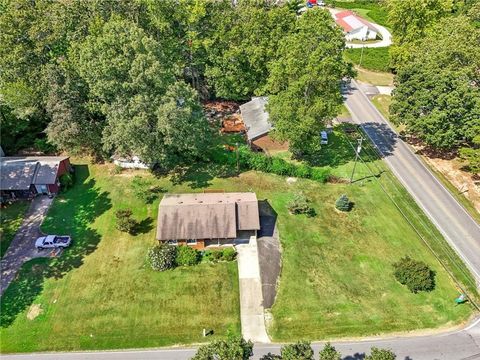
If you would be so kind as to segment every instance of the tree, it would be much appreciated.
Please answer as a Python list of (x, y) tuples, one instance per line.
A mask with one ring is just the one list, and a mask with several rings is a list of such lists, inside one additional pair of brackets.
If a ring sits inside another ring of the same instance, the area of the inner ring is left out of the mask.
[(439, 21), (421, 42), (412, 49), (412, 59), (406, 64), (399, 68), (395, 81), (396, 87), (391, 107), (392, 121), (398, 124), (406, 124), (406, 131), (415, 135), (427, 144), (435, 147), (448, 149), (455, 148), (463, 143), (471, 143), (476, 136), (480, 134), (480, 77), (480, 30), (471, 25), (467, 17), (457, 16)]
[(349, 199), (346, 194), (342, 194), (336, 201), (335, 203), (335, 207), (340, 211), (347, 212), (351, 210), (351, 204)]
[(380, 349), (375, 347), (371, 347), (371, 354), (365, 357), (365, 360), (394, 360), (396, 359), (396, 355), (390, 350), (384, 349)]
[(150, 248), (147, 253), (147, 261), (150, 265), (153, 270), (160, 271), (165, 271), (174, 268), (176, 265), (176, 253), (177, 249), (176, 246), (168, 245), (158, 245)]
[(423, 262), (414, 260), (407, 256), (393, 264), (395, 277), (402, 285), (406, 285), (409, 290), (414, 293), (421, 291), (432, 291), (435, 287), (435, 272), (428, 267), (428, 265)]
[(276, 59), (271, 62), (269, 66), (270, 73), (266, 89), (270, 95), (267, 107), (271, 120), (275, 128), (273, 135), (281, 141), (289, 140), (290, 148), (296, 152), (303, 152), (312, 147), (319, 145), (319, 133), (324, 127), (326, 121), (334, 117), (343, 101), (340, 91), (340, 86), (343, 78), (354, 75), (350, 64), (346, 63), (343, 57), (345, 42), (343, 33), (334, 23), (329, 13), (321, 9), (311, 9), (296, 19), (294, 30), (281, 39)]
[(295, 13), (286, 6), (275, 4), (271, 2), (264, 2), (245, 0), (238, 3), (235, 7), (228, 6), (217, 20), (216, 29), (211, 38), (212, 43), (208, 48), (208, 62), (206, 68), (205, 75), (209, 83), (213, 85), (216, 96), (236, 100), (242, 100), (250, 98), (254, 93), (263, 94), (268, 75), (268, 64), (275, 58), (279, 43), (283, 37), (291, 31), (295, 23)]
[(480, 135), (476, 135), (472, 142), (473, 143), (472, 147), (465, 147), (460, 149), (460, 158), (466, 162), (468, 171), (472, 172), (472, 173), (476, 174), (480, 173)]
[(122, 232), (133, 233), (137, 225), (137, 223), (132, 217), (132, 210), (128, 209), (121, 209), (123, 210), (118, 210), (115, 212), (116, 220), (116, 228)]
[(205, 345), (199, 347), (196, 354), (191, 360), (248, 360), (252, 354), (253, 344), (251, 341), (246, 341), (241, 337), (230, 337), (226, 340), (217, 340)]
[(282, 360), (282, 357), (279, 355), (273, 354), (269, 352), (269, 353), (261, 357), (260, 360)]
[(314, 353), (312, 348), (309, 342), (296, 342), (298, 343), (286, 345), (281, 348), (281, 356), (283, 360), (314, 360)]
[(333, 346), (329, 343), (328, 342), (320, 352), (319, 355), (319, 360), (341, 360), (341, 356), (340, 352), (337, 351), (334, 346)]
[(409, 60), (413, 54), (411, 54), (411, 47), (424, 37), (427, 31), (440, 19), (451, 13), (453, 9), (453, 0), (387, 0), (386, 3), (388, 11), (388, 21), (392, 30), (394, 40), (394, 44), (391, 49), (392, 66), (395, 68)]

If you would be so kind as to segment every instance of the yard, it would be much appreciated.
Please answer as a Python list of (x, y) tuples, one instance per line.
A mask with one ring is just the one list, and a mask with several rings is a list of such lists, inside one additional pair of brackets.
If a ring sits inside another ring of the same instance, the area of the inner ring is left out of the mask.
[[(272, 309), (273, 321), (268, 328), (274, 341), (347, 337), (452, 325), (466, 320), (472, 312), (470, 305), (454, 306), (453, 299), (459, 294), (453, 282), (381, 189), (377, 178), (382, 181), (402, 207), (411, 211), (415, 221), (440, 255), (458, 260), (397, 182), (385, 173), (381, 162), (365, 155), (368, 165), (358, 163), (354, 184), (338, 183), (321, 184), (310, 180), (286, 181), (285, 177), (251, 171), (236, 176), (218, 177), (206, 167), (195, 167), (193, 171), (169, 178), (140, 173), (167, 192), (201, 191), (203, 187), (233, 191), (255, 191), (259, 199), (267, 199), (277, 213), (283, 252), (283, 267), (277, 300)], [(43, 227), (44, 231), (72, 233), (74, 245), (57, 260), (37, 260), (26, 265), (18, 280), (11, 285), (2, 300), (2, 352), (150, 347), (202, 342), (202, 328), (214, 329), (214, 337), (224, 337), (229, 332), (236, 334), (240, 332), (237, 272), (236, 263), (206, 264), (160, 273), (149, 270), (144, 261), (146, 249), (153, 243), (158, 199), (147, 206), (132, 195), (131, 184), (135, 172), (127, 171), (112, 176), (110, 165), (79, 165), (77, 169), (77, 185), (55, 202)], [(391, 264), (405, 254), (426, 262), (436, 271), (436, 289), (429, 293), (413, 294), (393, 279)], [(335, 175), (348, 178), (353, 167), (353, 151), (344, 135), (337, 130), (321, 153), (320, 165), (330, 164)], [(136, 219), (142, 222), (140, 234), (130, 237), (115, 230), (113, 211), (126, 207), (132, 208)], [(318, 216), (313, 218), (289, 215), (286, 204), (301, 190), (310, 198)], [(346, 214), (334, 211), (334, 201), (345, 192), (355, 204), (353, 210)], [(456, 260), (449, 265), (462, 282), (469, 284), (472, 278)]]
[(26, 211), (30, 203), (27, 201), (18, 201), (8, 205), (4, 208), (0, 208), (0, 259), (4, 255), (8, 248), (23, 220)]

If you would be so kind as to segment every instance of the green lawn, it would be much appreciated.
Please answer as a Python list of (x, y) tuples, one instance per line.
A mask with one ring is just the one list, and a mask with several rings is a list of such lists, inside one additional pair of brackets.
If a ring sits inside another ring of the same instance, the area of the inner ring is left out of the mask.
[[(144, 264), (147, 248), (155, 243), (155, 227), (158, 201), (147, 206), (134, 198), (130, 188), (131, 173), (110, 176), (106, 166), (83, 166), (76, 166), (78, 184), (63, 196), (57, 197), (43, 226), (44, 232), (72, 234), (73, 244), (58, 260), (33, 260), (25, 266), (19, 280), (11, 284), (2, 298), (1, 311), (1, 351), (6, 352), (151, 347), (204, 341), (202, 328), (214, 329), (214, 336), (209, 339), (226, 336), (229, 331), (236, 335), (240, 332), (237, 263), (203, 264), (189, 268), (180, 268), (163, 273), (154, 272)], [(115, 230), (114, 210), (127, 207), (133, 208), (135, 218), (142, 223), (139, 236), (130, 236)], [(26, 316), (39, 309), (41, 313), (32, 321)]]
[[(273, 321), (269, 326), (270, 335), (277, 341), (357, 336), (451, 325), (465, 320), (473, 313), (470, 305), (454, 306), (453, 299), (459, 294), (454, 283), (379, 186), (381, 182), (431, 245), (461, 282), (471, 286), (472, 279), (463, 265), (396, 180), (370, 153), (366, 143), (362, 155), (368, 166), (358, 163), (354, 184), (324, 184), (301, 179), (289, 185), (284, 177), (250, 171), (234, 177), (215, 177), (211, 168), (198, 166), (181, 176), (155, 178), (147, 173), (139, 172), (168, 192), (202, 191), (202, 187), (235, 191), (255, 191), (259, 199), (267, 199), (277, 213), (283, 252), (283, 266), (277, 301), (272, 309)], [(44, 231), (72, 233), (74, 244), (60, 259), (32, 261), (24, 267), (19, 279), (12, 284), (2, 299), (2, 352), (148, 347), (201, 342), (202, 328), (214, 329), (216, 338), (240, 332), (237, 272), (235, 263), (207, 264), (160, 273), (150, 271), (143, 261), (147, 247), (153, 244), (158, 201), (146, 206), (133, 196), (130, 184), (134, 173), (129, 171), (112, 176), (107, 165), (78, 166), (78, 184), (66, 194), (57, 198), (44, 225)], [(436, 289), (429, 293), (412, 294), (393, 279), (391, 264), (405, 254), (426, 262), (436, 271)], [(319, 155), (318, 163), (330, 163), (336, 176), (348, 178), (353, 167), (353, 153), (345, 136), (337, 129)], [(114, 210), (131, 206), (137, 220), (142, 221), (141, 235), (127, 236), (114, 229)], [(311, 199), (318, 215), (313, 218), (289, 215), (286, 205), (301, 190)], [(334, 201), (345, 192), (355, 204), (353, 211), (343, 215), (334, 210)]]
[[(347, 60), (351, 62), (356, 66), (360, 66), (368, 70), (382, 72), (390, 72), (390, 62), (389, 47), (382, 47), (380, 48), (352, 48), (346, 49), (344, 53)], [(363, 55), (361, 54), (363, 49)]]
[(8, 205), (4, 208), (0, 208), (0, 257), (3, 257), (15, 235), (23, 220), (25, 213), (28, 208), (30, 204), (28, 201), (18, 201)]

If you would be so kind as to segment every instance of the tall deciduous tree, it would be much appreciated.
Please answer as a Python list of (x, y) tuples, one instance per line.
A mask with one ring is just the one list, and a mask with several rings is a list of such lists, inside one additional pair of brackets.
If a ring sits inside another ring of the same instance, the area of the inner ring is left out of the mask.
[(451, 13), (453, 9), (454, 0), (387, 0), (386, 3), (388, 10), (388, 20), (392, 29), (394, 40), (394, 44), (391, 49), (392, 64), (394, 69), (409, 60), (411, 54), (410, 51), (412, 46), (422, 39), (425, 35), (427, 30), (433, 26), (439, 19)]
[(425, 38), (416, 46), (412, 50), (412, 56), (410, 61), (399, 69), (396, 79), (396, 89), (391, 107), (392, 119), (395, 123), (406, 123), (407, 131), (416, 135), (430, 145), (442, 148), (453, 148), (464, 142), (472, 142), (475, 137), (480, 134), (480, 29), (476, 28), (470, 24), (469, 19), (463, 16), (457, 16), (442, 20), (428, 32)]
[(283, 38), (280, 43), (276, 59), (270, 65), (270, 75), (268, 79), (267, 89), (270, 93), (268, 107), (270, 118), (275, 127), (274, 134), (279, 140), (286, 140), (290, 142), (290, 147), (295, 150), (303, 150), (318, 139), (319, 133), (324, 126), (326, 121), (337, 114), (338, 108), (343, 101), (340, 90), (342, 78), (354, 75), (350, 64), (346, 63), (343, 58), (343, 51), (345, 47), (344, 34), (334, 23), (329, 13), (321, 9), (313, 9), (306, 12), (296, 20), (294, 31)]

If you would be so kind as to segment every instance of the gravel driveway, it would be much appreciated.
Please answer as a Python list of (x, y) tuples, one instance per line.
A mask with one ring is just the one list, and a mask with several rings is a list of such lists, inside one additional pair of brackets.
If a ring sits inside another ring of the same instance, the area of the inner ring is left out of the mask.
[(51, 250), (46, 250), (38, 251), (34, 245), (37, 238), (42, 235), (40, 227), (53, 200), (47, 196), (38, 196), (32, 202), (19, 229), (0, 263), (1, 271), (1, 281), (0, 296), (5, 290), (14, 278), (18, 271), (25, 262), (37, 257), (46, 257), (50, 256)]

